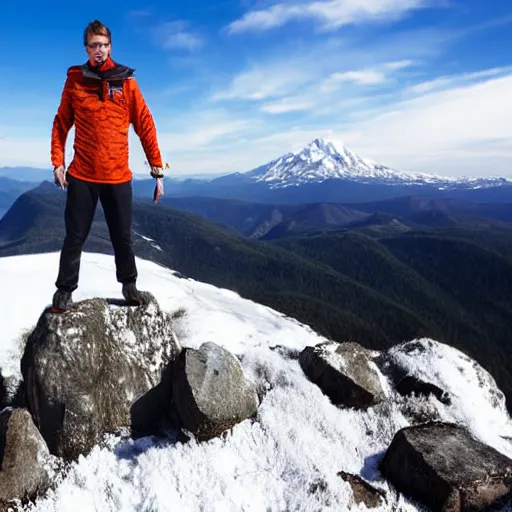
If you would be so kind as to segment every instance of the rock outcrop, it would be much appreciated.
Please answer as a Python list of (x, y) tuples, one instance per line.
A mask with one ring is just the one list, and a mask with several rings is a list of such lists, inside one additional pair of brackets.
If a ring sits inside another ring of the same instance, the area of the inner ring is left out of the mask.
[(408, 427), (398, 431), (380, 464), (380, 471), (397, 490), (437, 511), (449, 512), (480, 511), (509, 500), (512, 494), (512, 460), (491, 447), (480, 442), (471, 436), (467, 430), (459, 425), (440, 422), (431, 422), (421, 425)]
[(49, 451), (42, 437), (34, 424), (30, 413), (24, 409), (4, 409), (0, 414), (0, 510), (8, 510), (8, 503), (12, 500), (27, 500), (32, 499), (39, 493), (46, 491), (50, 483), (48, 472), (46, 466), (50, 457)]
[(422, 396), (427, 396), (432, 395), (445, 405), (451, 405), (451, 398), (447, 390), (440, 387), (429, 380), (428, 370), (414, 371), (413, 367), (410, 363), (411, 358), (413, 359), (419, 354), (423, 354), (427, 351), (435, 351), (440, 344), (431, 340), (414, 340), (408, 342), (402, 343), (390, 348), (383, 356), (381, 362), (381, 369), (384, 374), (388, 375), (393, 384), (395, 390), (403, 396), (417, 395)]
[(304, 372), (312, 382), (318, 385), (334, 404), (357, 409), (363, 409), (377, 404), (385, 399), (386, 397), (379, 378), (378, 371), (372, 360), (380, 354), (375, 351), (371, 351), (355, 343), (346, 343), (326, 342), (313, 347), (309, 346), (302, 351), (299, 358), (299, 362)]
[(259, 402), (256, 386), (244, 376), (243, 370), (237, 358), (227, 350), (211, 342), (206, 342), (198, 350), (187, 348), (182, 351), (173, 366), (173, 392), (174, 404), (182, 423), (182, 427), (200, 440), (204, 440), (218, 436), (238, 423), (255, 415)]
[(139, 307), (128, 306), (122, 301), (109, 301), (98, 298), (76, 303), (66, 314), (52, 314), (48, 308), (43, 312), (27, 342), (21, 365), (28, 407), (52, 454), (70, 460), (87, 453), (101, 440), (104, 434), (131, 427), (132, 432), (150, 432), (161, 415), (165, 413), (170, 395), (170, 365), (181, 349), (173, 333), (170, 316), (162, 311), (152, 295), (147, 293), (147, 304)]

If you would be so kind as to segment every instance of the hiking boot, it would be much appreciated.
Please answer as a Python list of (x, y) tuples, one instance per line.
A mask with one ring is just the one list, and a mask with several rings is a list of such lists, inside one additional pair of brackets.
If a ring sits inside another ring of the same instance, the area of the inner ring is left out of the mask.
[(122, 292), (123, 296), (127, 302), (131, 305), (138, 306), (145, 303), (144, 298), (141, 293), (137, 288), (135, 282), (131, 282), (129, 283), (124, 283), (123, 285)]
[(72, 299), (72, 293), (61, 289), (59, 289), (53, 294), (52, 307), (52, 313), (62, 313), (68, 310), (73, 304)]

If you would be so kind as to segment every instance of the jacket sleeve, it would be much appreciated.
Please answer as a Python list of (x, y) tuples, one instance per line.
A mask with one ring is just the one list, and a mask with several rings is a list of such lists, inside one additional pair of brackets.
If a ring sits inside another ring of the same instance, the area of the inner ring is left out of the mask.
[(158, 144), (156, 129), (152, 115), (148, 107), (137, 83), (134, 78), (130, 78), (131, 91), (130, 106), (130, 120), (134, 127), (135, 132), (139, 137), (147, 159), (151, 167), (163, 167), (161, 155)]
[(51, 140), (51, 161), (54, 168), (65, 164), (65, 146), (67, 137), (70, 130), (74, 123), (74, 114), (72, 104), (70, 80), (69, 75), (66, 79), (61, 97), (61, 101), (54, 119)]

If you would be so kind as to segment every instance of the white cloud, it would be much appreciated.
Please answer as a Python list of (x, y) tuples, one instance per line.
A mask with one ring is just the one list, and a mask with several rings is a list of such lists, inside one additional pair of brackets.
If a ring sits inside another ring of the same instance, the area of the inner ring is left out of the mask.
[(334, 73), (323, 82), (321, 86), (321, 92), (329, 92), (338, 89), (341, 84), (345, 82), (350, 82), (361, 85), (371, 85), (380, 84), (386, 81), (386, 77), (384, 73), (376, 70), (362, 70), (358, 71), (351, 71)]
[[(388, 62), (384, 59), (379, 63), (378, 59), (385, 57), (377, 52), (372, 52), (373, 58), (369, 59), (360, 48), (354, 49), (341, 41), (331, 41), (329, 46), (312, 47), (305, 52), (277, 56), (268, 61), (262, 62), (236, 74), (228, 85), (213, 93), (211, 97), (213, 101), (238, 99), (256, 101), (283, 98), (279, 104), (301, 105), (293, 110), (302, 110), (317, 101), (311, 101), (311, 97), (338, 89), (341, 83), (348, 82), (363, 85), (367, 85), (383, 83), (390, 76), (412, 65), (414, 61), (405, 59)], [(344, 64), (348, 66), (364, 60), (369, 61), (366, 68), (339, 70), (339, 62), (332, 58), (331, 52), (345, 52)], [(385, 54), (396, 52), (393, 47), (385, 47)], [(301, 99), (295, 98), (300, 93)], [(266, 106), (263, 111), (269, 111)], [(310, 97), (304, 98), (307, 93)]]
[(376, 85), (385, 83), (389, 79), (391, 74), (402, 70), (412, 66), (414, 61), (407, 60), (388, 62), (381, 65), (377, 65), (373, 68), (370, 68), (333, 73), (321, 83), (321, 92), (328, 92), (333, 91), (339, 88), (342, 83), (352, 83), (358, 85)]
[(352, 82), (363, 85), (370, 84), (378, 84), (384, 82), (386, 79), (384, 73), (378, 71), (370, 70), (363, 70), (361, 71), (351, 71), (343, 73), (336, 73), (331, 77), (339, 82), (343, 82), (345, 81)]
[(385, 68), (394, 71), (398, 71), (412, 66), (413, 65), (413, 61), (409, 60), (402, 60), (400, 61), (389, 62), (385, 64), (384, 65)]
[[(160, 132), (159, 137), (160, 143), (165, 150), (171, 154), (178, 152), (189, 152), (212, 151), (214, 145), (219, 144), (225, 144), (229, 138), (235, 137), (237, 138), (254, 128), (254, 124), (252, 121), (240, 119), (227, 119), (223, 121), (211, 119), (210, 121), (206, 121), (204, 119), (196, 124), (187, 125), (185, 129), (178, 132)], [(133, 140), (137, 140), (135, 136)]]
[(472, 173), (483, 175), (496, 174), (510, 175), (512, 171), (510, 160), (512, 156), (512, 103), (509, 99), (512, 86), (512, 73), (502, 77), (431, 93), (389, 107), (389, 111), (357, 124), (351, 127), (359, 133), (358, 140), (353, 141), (354, 147), (367, 157), (382, 163), (407, 170), (417, 170), (461, 175)]
[(185, 48), (183, 49), (194, 50), (202, 46), (203, 42), (202, 38), (188, 30), (188, 23), (184, 21), (174, 21), (161, 24), (155, 30), (155, 36), (159, 45), (160, 45), (165, 49)]
[[(454, 175), (512, 175), (512, 102), (508, 101), (512, 87), (512, 73), (501, 77), (484, 80), (464, 86), (423, 94), (412, 100), (391, 103), (368, 119), (354, 121), (349, 124), (337, 114), (333, 117), (332, 113), (314, 121), (297, 121), (292, 125), (260, 120), (256, 126), (251, 121), (240, 130), (232, 128), (229, 140), (222, 135), (203, 146), (201, 155), (191, 150), (190, 144), (182, 150), (177, 146), (183, 141), (174, 144), (176, 150), (169, 153), (171, 163), (176, 161), (175, 172), (221, 172), (244, 171), (257, 167), (282, 154), (302, 147), (317, 136), (337, 137), (362, 156), (398, 169)], [(182, 135), (184, 140), (194, 140), (195, 128), (200, 135), (206, 127), (202, 124), (200, 130), (191, 126)]]
[(450, 76), (443, 76), (424, 82), (418, 83), (409, 87), (406, 91), (414, 93), (424, 93), (449, 86), (460, 85), (478, 80), (484, 78), (493, 77), (506, 74), (512, 70), (512, 67), (500, 67), (474, 72)]
[(319, 22), (324, 29), (335, 29), (344, 25), (364, 23), (369, 21), (386, 20), (398, 20), (410, 11), (428, 6), (427, 0), (321, 0), (315, 2), (290, 4), (284, 3), (278, 3), (266, 9), (254, 10), (247, 13), (241, 18), (231, 23), (228, 27), (228, 33), (237, 33), (249, 31), (263, 31), (282, 26), (294, 20), (311, 18)]
[(446, 45), (449, 37), (444, 31), (419, 29), (421, 30), (403, 31), (382, 37), (378, 35), (371, 39), (364, 40), (335, 36), (313, 42), (300, 48), (276, 46), (268, 56), (246, 68), (241, 69), (224, 84), (218, 82), (223, 78), (216, 76), (216, 89), (211, 96), (211, 100), (215, 101), (232, 99), (257, 101), (281, 98), (291, 95), (303, 94), (305, 87), (310, 88), (311, 94), (326, 93), (318, 88), (318, 84), (335, 73), (370, 71), (388, 76), (437, 56)]
[(276, 66), (271, 63), (261, 65), (240, 73), (233, 78), (230, 86), (213, 94), (211, 98), (214, 101), (232, 99), (263, 100), (269, 98), (282, 96), (294, 90), (300, 85), (311, 80), (306, 71), (292, 66), (282, 66), (281, 62)]
[(299, 97), (295, 98), (291, 97), (289, 98), (285, 98), (274, 102), (268, 103), (263, 104), (260, 109), (263, 112), (274, 114), (280, 114), (300, 111), (307, 110), (314, 107), (315, 103), (314, 99), (310, 98), (301, 98)]
[[(377, 49), (368, 49), (340, 39), (331, 39), (329, 42), (312, 46), (300, 52), (272, 56), (271, 59), (254, 64), (251, 68), (241, 71), (234, 75), (227, 84), (221, 87), (210, 96), (211, 101), (236, 100), (249, 100), (253, 102), (265, 101), (260, 110), (269, 113), (299, 112), (314, 108), (320, 103), (325, 106), (329, 102), (337, 100), (327, 95), (338, 90), (343, 83), (359, 85), (376, 85), (385, 83), (395, 75), (412, 66), (416, 57), (416, 48), (412, 48), (409, 60), (402, 58), (404, 52), (402, 43), (395, 47), (391, 40), (387, 40), (381, 51), (380, 44)], [(331, 56), (336, 53), (344, 53), (343, 63), (347, 68), (340, 68), (340, 62)], [(390, 55), (399, 57), (395, 60), (388, 60)], [(352, 68), (357, 64), (365, 66)]]

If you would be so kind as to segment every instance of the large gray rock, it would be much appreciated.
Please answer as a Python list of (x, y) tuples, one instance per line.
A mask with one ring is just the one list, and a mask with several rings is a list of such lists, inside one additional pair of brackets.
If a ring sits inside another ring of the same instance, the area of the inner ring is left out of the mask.
[(87, 452), (101, 440), (105, 433), (129, 427), (135, 432), (150, 433), (165, 411), (171, 394), (169, 369), (180, 348), (173, 332), (170, 316), (162, 311), (153, 296), (147, 292), (148, 303), (143, 306), (128, 306), (124, 303), (97, 298), (78, 302), (65, 314), (52, 314), (49, 309), (42, 313), (34, 330), (28, 339), (21, 365), (28, 407), (52, 454), (71, 460)]
[(381, 472), (397, 490), (437, 511), (452, 512), (480, 511), (509, 500), (512, 492), (512, 460), (490, 447), (473, 438), (467, 430), (461, 426), (440, 422), (430, 422), (423, 424), (405, 428), (397, 432), (380, 465)]
[(386, 397), (379, 378), (378, 371), (373, 361), (380, 353), (376, 351), (371, 351), (355, 343), (348, 342), (344, 343), (326, 342), (315, 346), (308, 346), (300, 353), (299, 362), (304, 372), (312, 382), (318, 385), (334, 404), (357, 409), (363, 409), (383, 401)]
[(34, 499), (37, 495), (46, 491), (50, 483), (48, 472), (45, 466), (50, 458), (49, 451), (42, 437), (34, 424), (30, 413), (24, 409), (4, 409), (0, 414), (0, 510), (7, 510), (9, 501), (20, 500)]
[(255, 415), (259, 404), (258, 396), (255, 385), (245, 377), (243, 370), (237, 358), (227, 350), (211, 342), (206, 342), (198, 350), (187, 348), (183, 350), (173, 366), (173, 398), (175, 407), (184, 428), (200, 440), (205, 440), (218, 436), (238, 423)]

